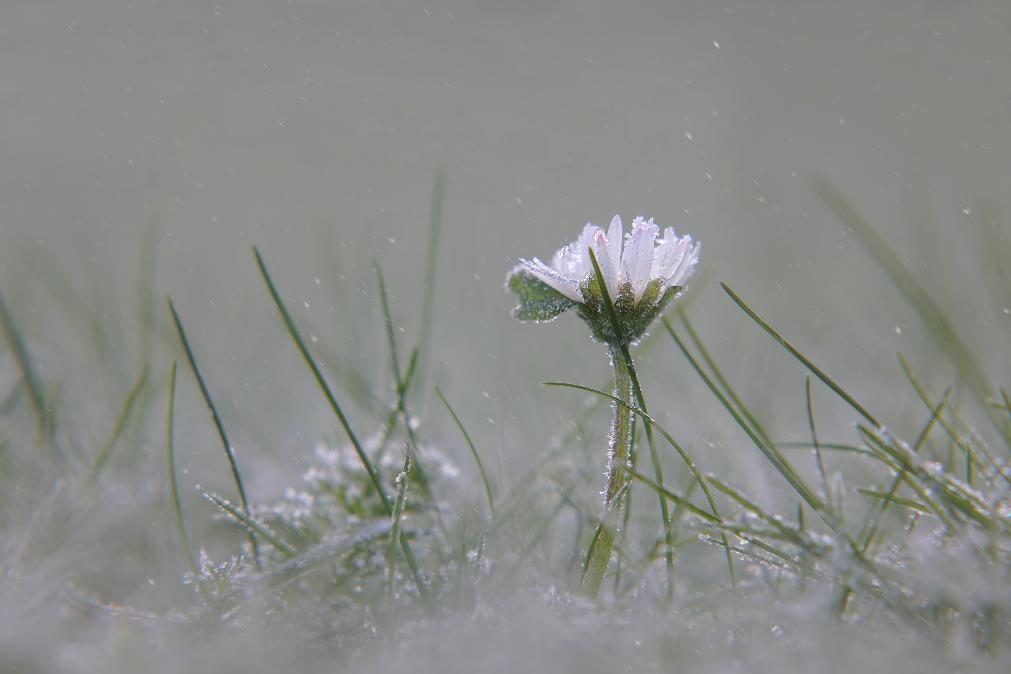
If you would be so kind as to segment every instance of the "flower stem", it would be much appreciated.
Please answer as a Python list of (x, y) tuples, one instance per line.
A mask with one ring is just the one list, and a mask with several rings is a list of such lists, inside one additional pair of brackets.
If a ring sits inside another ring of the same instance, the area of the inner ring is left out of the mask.
[(614, 404), (611, 426), (604, 498), (604, 511), (597, 534), (591, 541), (583, 583), (589, 596), (597, 596), (610, 560), (618, 518), (624, 495), (629, 485), (628, 465), (632, 448), (633, 429), (635, 418), (629, 407), (632, 402), (632, 380), (625, 360), (617, 347), (611, 346), (608, 352), (614, 369), (615, 385), (615, 396), (629, 405)]

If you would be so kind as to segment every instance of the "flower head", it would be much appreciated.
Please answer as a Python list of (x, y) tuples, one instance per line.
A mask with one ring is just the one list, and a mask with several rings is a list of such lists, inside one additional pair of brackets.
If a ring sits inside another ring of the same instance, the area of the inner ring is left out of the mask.
[[(620, 217), (615, 215), (606, 231), (588, 223), (576, 240), (557, 251), (549, 265), (536, 258), (530, 260), (522, 259), (507, 277), (507, 287), (519, 295), (520, 303), (513, 313), (522, 320), (549, 321), (571, 307), (589, 324), (595, 338), (610, 344), (627, 343), (636, 341), (669, 301), (679, 293), (697, 265), (700, 247), (690, 236), (677, 237), (672, 227), (664, 228), (662, 238), (655, 221), (638, 217), (633, 220), (632, 231), (625, 236)], [(591, 260), (590, 250), (598, 264), (608, 296), (613, 302), (621, 334), (615, 334)]]

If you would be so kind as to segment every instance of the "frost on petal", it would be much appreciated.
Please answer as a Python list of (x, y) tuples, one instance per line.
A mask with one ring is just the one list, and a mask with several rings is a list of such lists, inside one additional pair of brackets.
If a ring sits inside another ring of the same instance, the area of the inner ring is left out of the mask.
[(646, 285), (649, 281), (653, 263), (655, 241), (658, 232), (656, 224), (651, 220), (647, 221), (638, 216), (633, 222), (633, 228), (627, 239), (622, 257), (622, 282), (631, 282), (635, 299), (641, 297)]
[(677, 241), (673, 228), (667, 226), (664, 230), (664, 237), (657, 242), (657, 247), (654, 253), (651, 275), (651, 279), (662, 279), (665, 281), (670, 275), (676, 263), (676, 250), (675, 248)]
[(665, 285), (669, 287), (678, 286), (684, 286), (693, 273), (698, 262), (701, 243), (693, 243), (690, 236), (685, 236), (677, 242), (675, 249), (677, 250), (676, 261), (668, 276)]
[(550, 267), (537, 258), (531, 260), (520, 260), (520, 264), (513, 273), (521, 269), (573, 301), (582, 301), (577, 281), (567, 276), (558, 270)]
[(612, 247), (620, 246), (620, 242), (616, 244), (610, 241), (603, 231), (598, 231), (594, 238), (593, 252), (597, 259), (608, 293), (613, 298), (617, 289), (617, 269), (613, 263), (614, 257), (611, 250)]
[(615, 215), (612, 220), (608, 229), (607, 237), (611, 258), (611, 265), (617, 275), (621, 268), (621, 259), (623, 240), (624, 239), (622, 222), (619, 215)]
[(597, 232), (601, 232), (601, 229), (589, 223), (587, 223), (579, 237), (570, 245), (574, 250), (577, 257), (578, 271), (575, 275), (581, 280), (592, 274), (593, 270), (588, 254), (588, 250), (594, 245), (594, 238)]

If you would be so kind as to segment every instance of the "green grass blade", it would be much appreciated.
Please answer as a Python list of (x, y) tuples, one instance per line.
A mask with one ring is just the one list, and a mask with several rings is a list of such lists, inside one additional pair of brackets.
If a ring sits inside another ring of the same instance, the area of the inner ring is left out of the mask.
[(111, 455), (113, 448), (126, 428), (131, 417), (137, 400), (147, 385), (149, 367), (145, 365), (140, 375), (126, 396), (115, 424), (113, 430), (96, 457), (91, 470), (93, 476), (99, 475), (106, 465)]
[(853, 231), (865, 249), (883, 270), (900, 293), (916, 311), (928, 333), (945, 353), (950, 355), (955, 365), (968, 381), (977, 401), (984, 401), (988, 396), (988, 385), (982, 369), (970, 350), (960, 338), (956, 329), (928, 292), (903, 263), (899, 257), (836, 185), (822, 177), (813, 181), (815, 191), (844, 224)]
[[(879, 507), (864, 528), (866, 532), (861, 543), (861, 551), (866, 554), (877, 532), (882, 518), (896, 494), (904, 476), (904, 471), (896, 474)], [(933, 410), (930, 418), (920, 433), (913, 447), (913, 452), (917, 454), (923, 445), (948, 402), (951, 391), (950, 387), (945, 391), (941, 401)]]
[[(382, 483), (381, 477), (362, 446), (315, 360), (309, 351), (296, 326), (286, 306), (276, 288), (258, 249), (254, 247), (253, 252), (262, 277), (290, 336), (303, 357), (324, 395), (329, 405), (336, 415), (383, 504), (387, 515), (393, 515), (393, 506)], [(407, 539), (401, 535), (400, 540), (401, 547), (413, 575), (421, 597), (427, 601), (428, 597), (428, 588), (421, 575), (419, 566)]]
[[(942, 415), (938, 418), (938, 422), (949, 438), (965, 455), (967, 461), (970, 465), (974, 464), (979, 467), (986, 467), (977, 454), (982, 455), (994, 470), (1008, 480), (1007, 474), (1001, 469), (1001, 465), (982, 441), (976, 442), (977, 451), (969, 441), (962, 437), (957, 428)], [(923, 385), (916, 376), (904, 355), (899, 352), (898, 357), (904, 373), (922, 403), (928, 411), (933, 409), (931, 399)], [(953, 415), (959, 425), (966, 427), (957, 415)], [(971, 471), (967, 471), (967, 478), (971, 478)]]
[(677, 314), (685, 328), (690, 339), (711, 373), (715, 381), (722, 389), (755, 430), (768, 445), (773, 443), (757, 418), (751, 413), (737, 394), (735, 389), (731, 386), (714, 360), (710, 355), (702, 340), (694, 329), (684, 310), (678, 309)]
[[(373, 261), (380, 294), (380, 302), (387, 334), (388, 345), (391, 361), (391, 368), (397, 394), (397, 411), (402, 418), (404, 428), (408, 438), (408, 446), (414, 457), (411, 465), (419, 485), (430, 500), (432, 496), (430, 483), (420, 461), (417, 439), (412, 426), (411, 417), (408, 411), (406, 399), (409, 388), (408, 380), (402, 377), (399, 363), (395, 333), (384, 277), (378, 263)], [(412, 357), (412, 362), (417, 363), (416, 349)]]
[(166, 423), (166, 454), (170, 501), (173, 512), (175, 525), (184, 555), (198, 588), (203, 595), (205, 591), (199, 575), (199, 571), (189, 541), (184, 518), (176, 468), (174, 439), (175, 397), (178, 363), (173, 361), (170, 371), (169, 378)]
[(859, 488), (857, 493), (873, 498), (882, 500), (887, 503), (893, 503), (910, 509), (922, 514), (930, 513), (930, 509), (926, 505), (910, 499), (896, 496), (891, 490), (886, 492), (863, 488)]
[(208, 490), (198, 487), (202, 494), (211, 502), (232, 518), (238, 525), (246, 531), (249, 536), (262, 538), (279, 552), (286, 557), (293, 557), (298, 553), (295, 549), (253, 518), (248, 513), (232, 504), (225, 499)]
[(402, 471), (396, 478), (396, 492), (393, 510), (390, 516), (391, 524), (387, 547), (386, 589), (388, 598), (392, 599), (395, 575), (395, 548), (401, 544), (401, 518), (406, 505), (407, 493), (411, 468), (411, 449), (406, 449), (404, 453), (404, 459)]
[(438, 253), (440, 246), (446, 188), (446, 175), (441, 169), (435, 175), (431, 194), (426, 256), (426, 269), (424, 279), (421, 321), (418, 346), (419, 357), (419, 375), (416, 381), (422, 391), (426, 390), (426, 385), (432, 327), (434, 320), (436, 277), (438, 266)]
[[(629, 474), (632, 478), (638, 481), (673, 503), (677, 506), (684, 509), (701, 518), (714, 523), (719, 523), (720, 519), (712, 513), (706, 511), (691, 503), (686, 497), (678, 495), (669, 489), (656, 484), (652, 479), (635, 470), (630, 470)], [(697, 482), (693, 482), (689, 484), (697, 484)]]
[[(694, 460), (672, 436), (648, 414), (643, 410), (622, 400), (618, 397), (590, 387), (564, 382), (543, 382), (544, 385), (575, 389), (601, 396), (627, 408), (646, 422), (648, 427), (656, 428), (679, 455), (704, 493), (713, 515), (717, 520), (722, 521), (719, 509), (705, 479), (697, 467)], [(732, 582), (734, 582), (732, 559), (728, 559)], [(655, 482), (658, 487), (663, 488), (661, 482)], [(666, 505), (666, 498), (660, 493), (660, 497), (665, 499)], [(670, 527), (669, 522), (664, 525)]]
[(52, 408), (46, 399), (41, 382), (38, 379), (24, 340), (15, 320), (0, 293), (0, 328), (17, 363), (35, 415), (39, 432), (48, 442), (54, 454), (54, 460), (58, 465), (62, 465), (64, 456), (54, 437), (55, 427)]
[(747, 422), (706, 373), (698, 362), (691, 354), (684, 343), (667, 320), (663, 318), (663, 324), (669, 334), (700, 377), (751, 440), (794, 489), (830, 526), (835, 527), (834, 519), (820, 499), (806, 484), (774, 445), (767, 445), (761, 437)]
[(720, 285), (736, 304), (754, 321), (816, 376), (870, 423), (875, 426), (881, 426), (880, 422), (872, 415), (838, 384), (820, 369), (797, 348), (774, 329), (753, 310), (725, 283), (721, 281)]
[[(587, 251), (594, 270), (596, 281), (601, 291), (604, 306), (614, 334), (618, 340), (617, 346), (630, 376), (634, 396), (639, 407), (645, 411), (647, 408), (634, 364), (603, 275), (593, 249), (588, 247)], [(673, 540), (670, 533), (671, 523), (667, 502), (663, 497), (659, 497), (659, 508), (665, 534), (665, 558), (668, 576), (668, 597), (672, 595), (674, 580)], [(650, 425), (646, 425), (645, 430), (655, 477), (657, 484), (662, 486), (664, 482), (662, 464), (655, 443)], [(733, 581), (732, 559), (728, 556), (731, 577)]]
[(821, 484), (822, 491), (827, 503), (831, 503), (833, 500), (822, 455), (821, 448), (816, 427), (813, 409), (812, 389), (810, 376), (805, 376), (805, 389), (806, 411), (810, 433), (812, 438), (812, 446), (819, 477)]
[[(195, 357), (178, 313), (170, 297), (168, 305), (179, 338), (192, 371), (198, 384), (202, 396), (211, 413), (212, 419), (223, 447), (238, 494), (241, 507), (247, 518), (251, 515), (236, 457), (215, 404), (211, 396)], [(258, 546), (255, 535), (250, 530), (249, 539), (257, 569), (260, 565)]]
[(348, 420), (314, 358), (309, 351), (290, 314), (275, 286), (258, 249), (254, 246), (253, 251), (262, 277), (289, 334), (309, 368), (326, 399), (348, 437), (361, 463), (381, 500), (388, 515), (392, 514), (392, 504), (378, 472), (352, 429)]
[(490, 515), (493, 521), (495, 517), (495, 510), (493, 493), (490, 480), (484, 466), (479, 454), (473, 442), (471, 437), (465, 428), (462, 422), (440, 389), (435, 386), (435, 393), (447, 410), (463, 437), (477, 466), (484, 488), (489, 507)]

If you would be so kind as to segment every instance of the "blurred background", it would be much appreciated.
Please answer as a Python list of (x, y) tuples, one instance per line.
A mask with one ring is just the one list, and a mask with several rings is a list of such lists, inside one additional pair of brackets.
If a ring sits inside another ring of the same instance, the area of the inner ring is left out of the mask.
[[(889, 423), (912, 433), (924, 410), (904, 381), (895, 352), (905, 352), (936, 396), (955, 377), (930, 334), (825, 195), (843, 195), (929, 290), (994, 383), (1009, 381), (1011, 202), (1011, 6), (1002, 0), (955, 3), (940, 0), (684, 2), (448, 2), (0, 0), (0, 288), (47, 388), (59, 400), (60, 430), (71, 450), (92, 457), (113, 426), (124, 397), (145, 366), (158, 397), (179, 351), (164, 302), (172, 295), (229, 429), (253, 500), (275, 498), (300, 475), (317, 441), (338, 438), (337, 427), (279, 322), (253, 261), (251, 246), (259, 246), (285, 298), (341, 391), (357, 384), (385, 402), (393, 398), (373, 267), (378, 261), (386, 276), (403, 359), (420, 337), (433, 184), (444, 174), (430, 355), (416, 405), (425, 436), (470, 467), (456, 432), (430, 392), (437, 383), (456, 407), (500, 484), (507, 484), (561, 433), (584, 402), (578, 394), (540, 387), (546, 379), (605, 386), (609, 371), (604, 350), (571, 315), (545, 327), (514, 322), (503, 278), (519, 257), (548, 257), (589, 221), (605, 226), (613, 214), (650, 216), (702, 241), (702, 265), (684, 305), (706, 343), (776, 438), (806, 438), (802, 370), (733, 305), (716, 283), (723, 280)], [(114, 456), (132, 477), (106, 492), (108, 527), (142, 527), (143, 546), (124, 532), (116, 566), (101, 546), (74, 558), (75, 568), (119, 601), (154, 583), (169, 587), (151, 605), (168, 606), (184, 566), (170, 555), (153, 568), (150, 559), (175, 547), (165, 506), (162, 396), (148, 421)], [(704, 465), (746, 482), (772, 500), (780, 488), (665, 335), (639, 358), (650, 407)], [(229, 478), (205, 410), (188, 371), (180, 370), (178, 443), (185, 498), (192, 512), (208, 514), (193, 484), (228, 487)], [(824, 435), (853, 439), (852, 415), (821, 388), (815, 402)], [(346, 394), (353, 424), (365, 434), (382, 423), (363, 397)], [(132, 506), (150, 507), (139, 524)]]

